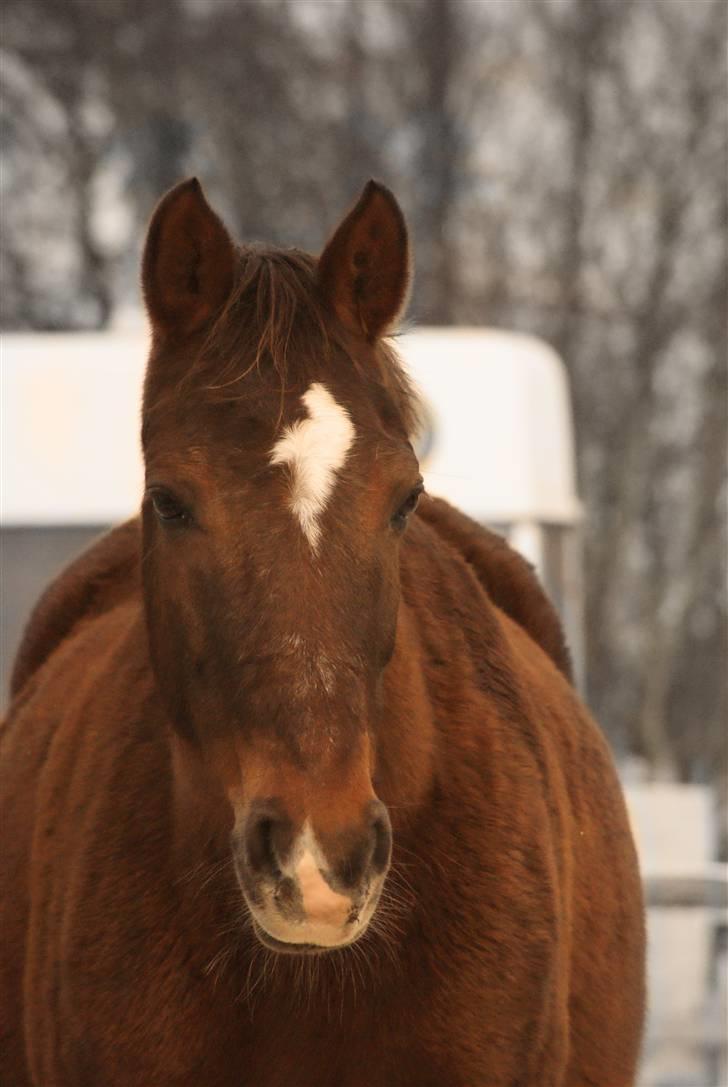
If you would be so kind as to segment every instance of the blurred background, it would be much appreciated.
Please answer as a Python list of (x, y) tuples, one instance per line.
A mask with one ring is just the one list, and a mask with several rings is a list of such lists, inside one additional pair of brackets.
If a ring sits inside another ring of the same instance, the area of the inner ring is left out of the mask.
[[(112, 342), (139, 323), (138, 263), (145, 225), (155, 201), (171, 184), (194, 172), (236, 236), (317, 250), (369, 176), (378, 177), (396, 192), (412, 229), (416, 271), (410, 318), (422, 326), (483, 326), (532, 334), (555, 348), (567, 374), (581, 503), (579, 604), (586, 697), (614, 748), (646, 848), (670, 858), (653, 872), (652, 1018), (641, 1082), (669, 1087), (725, 1087), (725, 894), (727, 762), (726, 475), (727, 420), (726, 303), (728, 97), (727, 0), (75, 0), (4, 0), (0, 60), (2, 176), (1, 321), (13, 368), (37, 349), (14, 333), (101, 332)], [(4, 581), (15, 608), (4, 626), (4, 670), (30, 595), (86, 538), (72, 523), (32, 546), (27, 527), (11, 516), (3, 529)]]

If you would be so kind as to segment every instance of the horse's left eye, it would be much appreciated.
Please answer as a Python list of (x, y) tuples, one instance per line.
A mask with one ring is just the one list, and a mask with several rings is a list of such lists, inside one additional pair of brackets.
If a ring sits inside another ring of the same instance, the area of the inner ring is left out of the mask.
[(421, 480), (408, 496), (391, 519), (391, 524), (394, 529), (401, 531), (406, 527), (410, 515), (415, 511), (424, 488)]
[(177, 498), (171, 492), (161, 488), (153, 488), (148, 493), (156, 515), (161, 521), (182, 524), (187, 524), (190, 518), (189, 512)]

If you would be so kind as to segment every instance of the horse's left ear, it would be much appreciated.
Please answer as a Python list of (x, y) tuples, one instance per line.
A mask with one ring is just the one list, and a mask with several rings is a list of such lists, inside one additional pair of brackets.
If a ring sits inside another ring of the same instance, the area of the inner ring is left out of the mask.
[(371, 179), (365, 187), (357, 203), (338, 227), (319, 258), (318, 275), (321, 289), (326, 300), (344, 325), (351, 331), (372, 341), (390, 329), (403, 310), (407, 299), (410, 276), (410, 262), (407, 230), (403, 214), (395, 198), (387, 188)]
[(192, 178), (177, 185), (163, 197), (153, 214), (148, 231), (142, 263), (142, 285), (148, 313), (155, 332), (170, 335), (185, 335), (199, 329), (227, 300), (233, 285), (235, 261), (233, 244), (222, 222), (210, 207), (196, 178)]

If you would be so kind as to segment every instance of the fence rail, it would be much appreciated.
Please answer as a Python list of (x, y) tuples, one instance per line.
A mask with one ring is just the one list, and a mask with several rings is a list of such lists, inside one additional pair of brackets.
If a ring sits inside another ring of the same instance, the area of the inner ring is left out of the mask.
[(643, 882), (647, 907), (671, 908), (700, 907), (721, 910), (728, 910), (728, 864), (715, 864), (704, 874), (679, 876), (671, 875), (647, 875)]

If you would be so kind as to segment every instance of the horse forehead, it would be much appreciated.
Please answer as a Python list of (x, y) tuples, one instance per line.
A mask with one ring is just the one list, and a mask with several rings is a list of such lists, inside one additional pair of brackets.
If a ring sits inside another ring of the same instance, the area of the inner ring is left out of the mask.
[(321, 518), (332, 496), (340, 470), (344, 465), (357, 435), (349, 411), (338, 402), (323, 382), (313, 382), (300, 399), (307, 412), (306, 417), (286, 426), (271, 450), (269, 463), (286, 467), (290, 474), (289, 508), (297, 520), (313, 551), (317, 551), (321, 534)]

